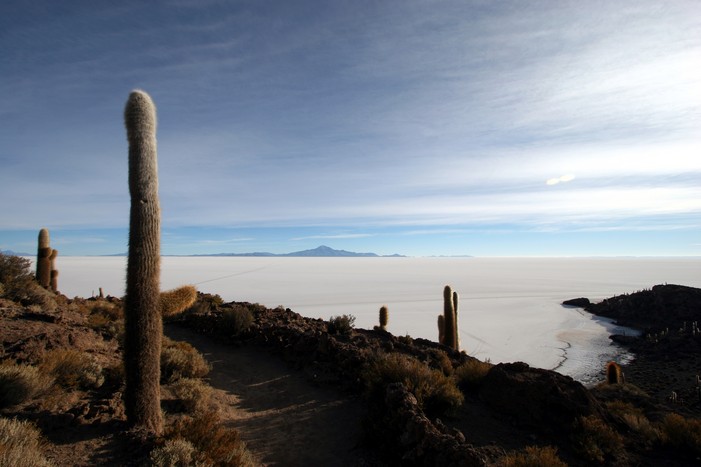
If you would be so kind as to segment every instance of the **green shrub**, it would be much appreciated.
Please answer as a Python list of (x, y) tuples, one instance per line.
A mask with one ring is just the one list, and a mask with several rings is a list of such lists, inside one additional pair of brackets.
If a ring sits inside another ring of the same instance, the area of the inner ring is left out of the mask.
[(205, 412), (209, 408), (212, 392), (212, 388), (199, 379), (189, 378), (181, 378), (174, 384), (172, 389), (175, 396), (181, 403), (186, 412), (191, 413)]
[(42, 358), (39, 369), (46, 374), (52, 375), (55, 379), (57, 383), (66, 388), (75, 388), (92, 389), (101, 387), (104, 382), (104, 377), (102, 373), (102, 368), (92, 355), (72, 349), (60, 348), (47, 352)]
[(0, 408), (13, 406), (29, 400), (36, 395), (40, 394), (48, 389), (53, 382), (51, 378), (41, 374), (37, 368), (32, 366), (18, 365), (0, 365)]
[(350, 334), (354, 327), (355, 321), (355, 317), (351, 315), (340, 315), (342, 316), (332, 317), (329, 319), (327, 329), (329, 334)]
[(35, 283), (34, 275), (31, 271), (31, 262), (29, 259), (17, 256), (0, 253), (0, 282), (3, 286), (4, 292), (4, 296), (9, 299), (18, 301), (25, 297), (25, 290), (29, 288), (30, 284)]
[(184, 342), (173, 341), (164, 336), (161, 354), (161, 382), (173, 382), (181, 378), (198, 378), (206, 376), (211, 369), (209, 364), (206, 360), (191, 344)]
[(216, 412), (208, 412), (192, 417), (186, 417), (175, 422), (173, 426), (166, 431), (165, 439), (181, 439), (190, 443), (198, 451), (194, 454), (195, 464), (199, 462), (203, 465), (230, 466), (248, 466), (255, 465), (250, 454), (236, 429), (225, 427), (221, 422)]
[(0, 253), (0, 282), (3, 286), (3, 294), (5, 298), (28, 305), (39, 305), (44, 311), (53, 311), (58, 307), (53, 293), (43, 288), (36, 282), (34, 274), (31, 271), (31, 262), (29, 259), (12, 255), (7, 255)]
[(227, 308), (222, 312), (221, 317), (220, 332), (221, 332), (228, 336), (237, 336), (247, 331), (253, 323), (254, 319), (253, 315), (249, 308), (241, 305), (236, 305), (232, 308)]
[(0, 467), (36, 467), (51, 466), (42, 453), (42, 442), (39, 430), (31, 423), (27, 421), (22, 421), (0, 417)]
[(455, 384), (454, 380), (439, 370), (430, 368), (425, 364), (414, 358), (400, 353), (379, 354), (365, 369), (363, 373), (363, 379), (371, 392), (382, 390), (390, 383), (402, 383), (416, 398), (419, 404), (429, 415), (434, 416), (458, 407), (464, 402), (464, 397)]

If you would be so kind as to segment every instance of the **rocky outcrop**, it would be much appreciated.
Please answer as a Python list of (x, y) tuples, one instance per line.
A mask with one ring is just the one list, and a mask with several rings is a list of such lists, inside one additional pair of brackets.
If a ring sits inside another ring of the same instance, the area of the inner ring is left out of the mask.
[(562, 305), (577, 307), (584, 308), (590, 305), (591, 303), (589, 299), (584, 297), (579, 297), (581, 298), (576, 298), (564, 301)]
[(386, 387), (384, 403), (373, 415), (375, 431), (371, 434), (379, 438), (383, 448), (391, 451), (395, 454), (392, 458), (400, 460), (402, 466), (488, 466), (488, 458), (477, 449), (468, 444), (460, 431), (447, 428), (438, 420), (434, 422), (427, 418), (419, 406), (417, 400), (402, 384), (394, 383)]
[(496, 364), (483, 380), (480, 392), (480, 396), (493, 410), (509, 417), (514, 423), (551, 434), (560, 434), (570, 432), (576, 419), (582, 416), (601, 415), (602, 411), (599, 404), (585, 387), (571, 378), (555, 372), (531, 367), (523, 362)]

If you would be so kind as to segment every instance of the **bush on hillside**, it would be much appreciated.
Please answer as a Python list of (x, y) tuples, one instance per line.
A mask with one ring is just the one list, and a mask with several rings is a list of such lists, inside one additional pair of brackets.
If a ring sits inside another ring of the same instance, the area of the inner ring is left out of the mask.
[(363, 379), (372, 394), (392, 383), (402, 383), (416, 398), (418, 403), (429, 416), (436, 416), (458, 407), (464, 402), (464, 397), (451, 377), (445, 375), (442, 371), (430, 368), (422, 362), (410, 356), (399, 353), (379, 354), (365, 369), (363, 373)]
[(28, 421), (22, 421), (0, 417), (0, 466), (5, 467), (47, 467), (52, 465), (44, 456), (42, 452), (42, 440), (38, 428)]
[(211, 369), (209, 364), (203, 356), (190, 344), (186, 342), (174, 341), (164, 336), (161, 354), (161, 380), (163, 383), (170, 382), (174, 382), (181, 378), (200, 378), (206, 376)]
[(51, 378), (40, 373), (36, 367), (26, 365), (4, 364), (0, 366), (0, 408), (10, 407), (29, 400), (33, 397), (42, 393), (48, 389), (54, 381)]

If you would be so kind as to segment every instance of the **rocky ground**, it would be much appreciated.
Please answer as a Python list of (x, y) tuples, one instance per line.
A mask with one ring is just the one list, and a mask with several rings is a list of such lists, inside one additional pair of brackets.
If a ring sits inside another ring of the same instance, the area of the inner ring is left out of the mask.
[[(613, 309), (644, 308), (645, 322), (624, 321), (628, 326), (643, 323), (647, 331), (639, 340), (623, 339), (639, 357), (623, 369), (627, 382), (588, 389), (568, 377), (520, 363), (488, 365), (431, 341), (394, 336), (383, 331), (333, 327), (328, 321), (305, 318), (288, 309), (270, 309), (246, 303), (220, 304), (203, 294), (193, 308), (165, 328), (172, 339), (190, 341), (209, 361), (213, 369), (205, 379), (213, 388), (212, 405), (225, 425), (237, 429), (248, 445), (253, 465), (516, 465), (528, 458), (542, 466), (555, 456), (568, 465), (690, 465), (701, 455), (701, 423), (697, 420), (699, 407), (695, 389), (697, 336), (692, 327), (699, 313), (698, 289), (658, 286), (643, 299), (635, 293), (589, 310), (619, 320)], [(3, 417), (30, 420), (38, 426), (46, 442), (42, 451), (56, 465), (145, 465), (156, 440), (145, 440), (127, 428), (122, 405), (123, 378), (120, 371), (121, 351), (118, 335), (110, 322), (97, 321), (95, 311), (107, 303), (119, 307), (119, 299), (70, 300), (60, 296), (53, 311), (0, 299), (0, 335), (2, 364), (23, 363), (40, 366), (43, 356), (55, 349), (76, 349), (92, 358), (100, 367), (101, 384), (55, 387), (48, 393), (0, 412)], [(164, 403), (169, 425), (182, 418), (169, 385), (164, 384)], [(250, 314), (252, 322), (241, 331), (240, 310)], [(399, 362), (400, 378), (386, 368), (389, 361)], [(688, 304), (686, 311), (673, 312), (669, 309)], [(665, 313), (665, 319), (651, 318), (655, 313)], [(668, 400), (672, 390), (677, 393), (676, 401)]]

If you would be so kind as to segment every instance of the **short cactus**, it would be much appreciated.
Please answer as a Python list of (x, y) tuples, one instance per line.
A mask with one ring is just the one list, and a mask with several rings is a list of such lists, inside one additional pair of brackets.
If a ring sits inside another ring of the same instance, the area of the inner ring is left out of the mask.
[(379, 321), (380, 327), (379, 325), (380, 330), (386, 331), (386, 328), (388, 324), (388, 310), (387, 306), (382, 306), (379, 311)]
[(51, 284), (51, 258), (52, 250), (50, 246), (50, 238), (48, 229), (42, 228), (39, 233), (38, 240), (38, 247), (36, 271), (36, 279), (41, 286), (48, 289)]
[(445, 344), (445, 328), (444, 315), (439, 313), (437, 321), (438, 329), (439, 334), (438, 341), (441, 344)]
[(608, 384), (621, 384), (622, 380), (622, 375), (620, 366), (616, 362), (612, 361), (606, 365), (606, 375)]
[(124, 396), (127, 419), (130, 424), (157, 435), (163, 430), (163, 419), (160, 407), (160, 359), (162, 340), (162, 324), (160, 294), (160, 213), (158, 193), (156, 130), (156, 109), (149, 95), (142, 91), (133, 91), (129, 97), (124, 112), (129, 148), (129, 189), (131, 198), (129, 240), (125, 305), (124, 357), (126, 386)]

